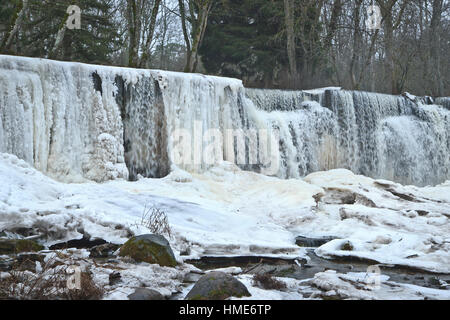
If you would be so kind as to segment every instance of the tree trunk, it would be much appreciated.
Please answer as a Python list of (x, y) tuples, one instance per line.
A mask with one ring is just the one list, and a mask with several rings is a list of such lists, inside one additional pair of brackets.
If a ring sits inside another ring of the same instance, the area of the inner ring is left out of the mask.
[[(324, 47), (326, 52), (328, 51), (332, 44), (332, 41), (335, 36), (337, 29), (339, 16), (341, 15), (342, 7), (343, 7), (342, 0), (335, 0), (334, 2), (332, 14), (328, 28), (328, 31), (326, 36), (325, 43)], [(359, 6), (362, 0), (356, 0)]]
[(59, 52), (63, 43), (64, 38), (66, 29), (67, 27), (67, 22), (70, 15), (67, 12), (62, 21), (56, 37), (55, 43), (50, 53), (49, 57), (52, 59), (57, 59), (59, 56)]
[(385, 24), (384, 35), (385, 57), (385, 68), (386, 84), (391, 86), (390, 90), (392, 94), (398, 94), (395, 81), (395, 75), (393, 53), (393, 34), (392, 15), (392, 11), (388, 9), (385, 13)]
[(146, 42), (141, 60), (139, 64), (139, 67), (143, 68), (147, 66), (149, 60), (150, 54), (150, 46), (153, 39), (156, 22), (156, 20), (161, 0), (155, 0), (154, 6), (152, 12), (150, 24), (149, 28)]
[(287, 51), (289, 63), (289, 77), (290, 87), (295, 89), (298, 83), (297, 78), (298, 80), (297, 65), (296, 56), (295, 33), (294, 25), (295, 21), (294, 12), (294, 7), (293, 0), (284, 0), (285, 20), (287, 40)]
[(443, 96), (443, 84), (442, 80), (440, 64), (441, 64), (440, 58), (441, 54), (440, 41), (440, 32), (439, 28), (441, 21), (443, 2), (442, 0), (434, 0), (432, 4), (433, 11), (431, 20), (430, 25), (430, 46), (429, 44), (430, 52), (430, 57), (432, 67), (433, 91), (433, 95), (438, 96)]
[(198, 64), (198, 50), (200, 46), (204, 36), (206, 30), (208, 18), (210, 11), (212, 7), (212, 0), (205, 0), (203, 1), (197, 1), (196, 3), (199, 11), (196, 18), (194, 12), (192, 2), (190, 6), (190, 10), (192, 29), (192, 44), (190, 48), (187, 52), (187, 57), (184, 72), (195, 72)]
[(353, 23), (354, 30), (353, 43), (353, 47), (352, 58), (350, 63), (349, 72), (351, 84), (351, 89), (356, 90), (360, 88), (360, 81), (356, 81), (355, 69), (355, 65), (357, 65), (359, 60), (360, 54), (361, 37), (360, 22), (361, 22), (360, 11), (362, 3), (362, 0), (356, 0), (356, 2), (353, 14)]
[(2, 52), (7, 50), (10, 48), (13, 39), (17, 33), (23, 21), (28, 5), (28, 0), (23, 0), (18, 6), (14, 15), (7, 33), (6, 34), (0, 46), (0, 51)]
[(190, 40), (186, 25), (186, 15), (184, 3), (184, 0), (179, 0), (179, 8), (181, 21), (183, 33), (184, 38), (186, 47), (186, 67), (189, 60), (190, 62), (191, 56), (191, 47)]
[(128, 67), (137, 67), (138, 63), (138, 54), (139, 40), (140, 32), (138, 24), (138, 9), (135, 0), (127, 0), (128, 25), (129, 33), (129, 42), (128, 51), (129, 55), (128, 60)]

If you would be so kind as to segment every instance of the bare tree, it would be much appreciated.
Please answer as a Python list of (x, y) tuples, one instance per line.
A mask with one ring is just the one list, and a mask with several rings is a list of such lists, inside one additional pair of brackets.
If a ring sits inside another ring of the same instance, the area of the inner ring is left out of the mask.
[(161, 0), (155, 0), (153, 8), (151, 13), (151, 17), (150, 24), (148, 30), (146, 43), (145, 43), (142, 56), (139, 65), (141, 68), (147, 66), (149, 61), (150, 53), (150, 46), (152, 42), (153, 39), (156, 22), (156, 20), (161, 2)]
[(18, 5), (15, 12), (14, 12), (12, 20), (7, 32), (1, 44), (0, 45), (0, 51), (10, 50), (9, 49), (12, 43), (12, 41), (16, 35), (22, 23), (23, 23), (24, 17), (28, 7), (28, 0), (22, 0)]
[[(208, 17), (213, 6), (214, 0), (188, 0), (188, 12), (186, 10), (184, 0), (179, 0), (179, 7), (182, 26), (187, 52), (186, 65), (184, 71), (187, 72), (195, 72), (199, 63), (198, 51), (205, 33), (208, 21)], [(190, 37), (189, 35), (186, 22), (190, 22), (191, 27)], [(188, 13), (187, 17), (186, 13)]]
[(284, 0), (285, 22), (286, 27), (287, 47), (287, 52), (289, 63), (289, 76), (290, 84), (291, 88), (296, 88), (297, 84), (298, 75), (297, 70), (296, 49), (295, 38), (295, 29), (294, 4), (294, 0)]

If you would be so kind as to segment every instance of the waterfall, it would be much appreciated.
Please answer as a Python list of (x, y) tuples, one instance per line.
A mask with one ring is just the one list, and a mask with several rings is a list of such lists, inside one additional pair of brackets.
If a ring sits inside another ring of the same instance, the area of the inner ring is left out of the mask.
[(415, 98), (329, 88), (301, 91), (287, 91), (244, 88), (240, 80), (226, 78), (152, 70), (140, 70), (7, 56), (0, 56), (0, 151), (15, 154), (50, 176), (63, 181), (76, 182), (91, 180), (100, 182), (118, 178), (135, 180), (140, 175), (146, 177), (163, 177), (176, 168), (201, 173), (222, 160), (234, 162), (243, 169), (284, 178), (300, 178), (312, 172), (337, 168), (347, 168), (358, 174), (392, 180), (405, 184), (427, 185), (440, 183), (450, 178), (450, 119), (449, 98)]
[[(383, 178), (406, 184), (427, 185), (443, 182), (450, 177), (450, 112), (440, 105), (427, 105), (424, 100), (415, 102), (404, 97), (364, 92), (327, 89), (313, 95), (307, 92), (298, 92), (274, 90), (246, 89), (247, 95), (260, 108), (259, 113), (276, 120), (278, 126), (282, 127), (281, 134), (282, 148), (288, 149), (282, 151), (282, 164), (278, 176), (285, 178), (303, 176), (314, 171), (336, 168), (345, 168), (357, 173), (376, 178)], [(435, 103), (441, 103), (445, 108), (448, 98), (438, 98)], [(315, 105), (315, 113), (304, 106)]]
[(115, 87), (113, 74), (105, 71), (96, 73), (96, 69), (82, 64), (66, 63), (37, 59), (0, 56), (0, 133), (0, 151), (14, 154), (33, 165), (39, 170), (63, 181), (78, 182), (87, 179), (100, 181), (129, 176), (124, 162), (122, 121), (114, 97)]

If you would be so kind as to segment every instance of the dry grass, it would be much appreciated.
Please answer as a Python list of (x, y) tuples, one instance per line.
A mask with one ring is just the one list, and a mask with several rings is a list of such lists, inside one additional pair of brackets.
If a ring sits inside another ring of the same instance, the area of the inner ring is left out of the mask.
[(172, 237), (172, 232), (171, 228), (169, 224), (168, 218), (166, 213), (160, 209), (155, 207), (150, 208), (145, 208), (141, 220), (140, 224), (145, 227), (149, 229), (153, 234), (166, 235), (170, 238)]
[(265, 274), (255, 274), (253, 277), (253, 283), (254, 285), (263, 289), (270, 290), (281, 290), (286, 289), (286, 284), (283, 282), (276, 279), (271, 275), (267, 273), (263, 273)]
[(0, 279), (0, 299), (13, 300), (92, 300), (101, 299), (104, 293), (104, 289), (95, 284), (88, 272), (81, 272), (80, 277), (81, 289), (69, 289), (67, 282), (70, 275), (68, 272), (69, 265), (62, 265), (57, 261), (50, 259), (42, 268), (39, 272), (34, 273), (28, 270), (21, 265), (15, 265), (11, 271), (4, 273)]

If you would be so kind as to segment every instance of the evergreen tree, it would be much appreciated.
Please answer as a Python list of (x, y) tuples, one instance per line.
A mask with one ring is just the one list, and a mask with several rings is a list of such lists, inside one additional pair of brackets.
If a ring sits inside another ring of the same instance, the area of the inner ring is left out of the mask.
[(208, 72), (226, 76), (242, 78), (252, 84), (269, 83), (274, 76), (278, 66), (286, 63), (285, 48), (283, 43), (278, 36), (282, 29), (283, 17), (283, 3), (263, 0), (222, 0), (214, 9), (209, 18), (209, 23), (200, 52), (204, 66)]
[[(119, 42), (117, 32), (113, 22), (113, 0), (38, 0), (28, 0), (28, 5), (18, 33), (10, 50), (14, 53), (24, 55), (93, 63), (108, 63), (113, 52), (118, 49)], [(73, 4), (81, 8), (81, 29), (70, 29), (65, 26), (68, 16), (67, 9)], [(7, 0), (0, 5), (0, 15), (6, 14), (12, 10), (16, 13), (20, 0)], [(58, 43), (58, 34), (61, 41)]]

